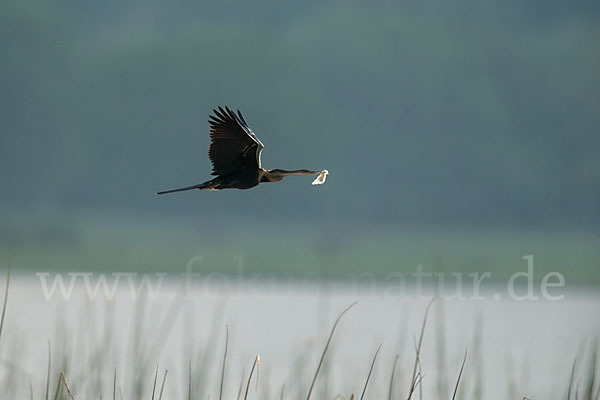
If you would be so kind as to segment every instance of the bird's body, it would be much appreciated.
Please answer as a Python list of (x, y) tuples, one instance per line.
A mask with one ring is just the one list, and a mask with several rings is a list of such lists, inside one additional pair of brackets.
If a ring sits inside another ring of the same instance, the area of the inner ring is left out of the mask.
[(163, 194), (194, 189), (207, 190), (217, 190), (234, 188), (239, 189), (249, 189), (261, 183), (281, 181), (285, 176), (319, 175), (312, 184), (320, 184), (324, 182), (328, 170), (316, 171), (304, 169), (290, 171), (279, 169), (268, 170), (261, 167), (261, 153), (264, 146), (248, 126), (239, 110), (235, 113), (225, 105), (225, 109), (218, 106), (218, 110), (213, 110), (215, 115), (211, 115), (209, 119), (211, 144), (209, 150), (209, 157), (213, 166), (212, 174), (217, 176), (215, 178), (200, 184), (156, 193)]

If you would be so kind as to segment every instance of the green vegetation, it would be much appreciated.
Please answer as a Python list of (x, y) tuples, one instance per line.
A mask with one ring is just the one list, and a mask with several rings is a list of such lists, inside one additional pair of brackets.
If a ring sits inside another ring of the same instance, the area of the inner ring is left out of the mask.
[(392, 273), (403, 273), (408, 280), (420, 264), (425, 272), (441, 272), (451, 279), (451, 273), (492, 272), (492, 280), (505, 282), (514, 273), (526, 270), (527, 264), (523, 256), (533, 254), (535, 258), (535, 281), (539, 282), (546, 273), (556, 271), (565, 276), (567, 286), (582, 284), (593, 285), (600, 283), (600, 239), (593, 232), (500, 229), (496, 230), (471, 229), (455, 230), (414, 228), (405, 230), (380, 226), (365, 226), (360, 229), (351, 224), (321, 224), (317, 226), (297, 223), (270, 225), (256, 221), (248, 224), (248, 228), (216, 225), (197, 227), (195, 222), (176, 217), (149, 221), (139, 218), (108, 219), (102, 216), (89, 217), (81, 216), (70, 223), (49, 219), (36, 219), (8, 224), (19, 227), (0, 231), (4, 238), (0, 245), (0, 253), (12, 255), (20, 270), (39, 271), (131, 271), (164, 272), (177, 277), (184, 272), (187, 264), (193, 257), (202, 256), (203, 260), (193, 264), (194, 271), (206, 274), (216, 271), (239, 276), (241, 255), (244, 277), (248, 278), (256, 274), (265, 278), (352, 279), (358, 274), (367, 273), (381, 280)]

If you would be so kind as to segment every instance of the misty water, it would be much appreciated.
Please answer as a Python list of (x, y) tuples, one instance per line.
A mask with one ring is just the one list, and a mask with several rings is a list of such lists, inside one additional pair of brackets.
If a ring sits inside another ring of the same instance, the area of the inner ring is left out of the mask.
[[(117, 370), (117, 385), (128, 398), (136, 373), (150, 397), (157, 362), (160, 376), (169, 369), (164, 398), (186, 398), (188, 383), (188, 366), (191, 362), (192, 376), (202, 371), (206, 384), (195, 393), (199, 398), (217, 397), (227, 325), (229, 330), (229, 347), (225, 380), (225, 398), (235, 397), (256, 356), (260, 356), (260, 378), (257, 390), (253, 381), (249, 398), (278, 398), (284, 383), (289, 397), (305, 397), (327, 337), (338, 314), (353, 302), (358, 303), (341, 319), (315, 389), (315, 398), (332, 398), (338, 394), (348, 398), (351, 393), (361, 393), (375, 350), (382, 345), (367, 392), (370, 397), (386, 397), (394, 358), (399, 355), (394, 396), (405, 398), (414, 366), (415, 348), (429, 298), (420, 298), (411, 286), (402, 296), (395, 296), (384, 287), (355, 286), (338, 283), (305, 284), (258, 283), (251, 286), (195, 285), (186, 299), (181, 296), (184, 291), (181, 281), (165, 280), (160, 290), (150, 296), (146, 293), (134, 299), (127, 285), (120, 285), (111, 300), (101, 294), (91, 301), (82, 282), (77, 281), (67, 301), (57, 293), (47, 301), (39, 276), (32, 272), (13, 275), (2, 342), (4, 370), (13, 365), (13, 384), (28, 393), (30, 381), (37, 396), (45, 390), (49, 339), (53, 350), (53, 392), (57, 375), (63, 368), (75, 395), (101, 391), (104, 398), (112, 398), (113, 372)], [(496, 295), (506, 289), (500, 285), (483, 287), (480, 299), (436, 300), (432, 306), (425, 330), (421, 360), (422, 388), (425, 398), (451, 398), (465, 350), (468, 354), (459, 393), (466, 398), (504, 399), (510, 397), (550, 398), (561, 395), (566, 391), (574, 357), (587, 353), (586, 343), (595, 340), (600, 329), (600, 297), (596, 291), (561, 288), (561, 300), (552, 301), (538, 295), (538, 300), (516, 300)]]

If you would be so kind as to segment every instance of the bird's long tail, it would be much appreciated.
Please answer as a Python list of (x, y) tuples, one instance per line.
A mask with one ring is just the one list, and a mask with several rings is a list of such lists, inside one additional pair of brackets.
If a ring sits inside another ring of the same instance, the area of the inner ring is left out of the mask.
[(181, 188), (164, 191), (159, 192), (155, 193), (158, 195), (176, 192), (185, 191), (195, 189), (211, 189), (211, 187), (210, 182), (206, 182), (204, 183), (195, 185)]

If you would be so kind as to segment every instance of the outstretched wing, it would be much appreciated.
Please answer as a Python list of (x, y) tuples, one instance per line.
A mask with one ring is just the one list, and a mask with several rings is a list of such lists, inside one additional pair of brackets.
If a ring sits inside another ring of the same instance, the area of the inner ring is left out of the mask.
[(226, 106), (224, 110), (219, 105), (218, 110), (214, 109), (214, 115), (210, 115), (209, 121), (211, 142), (209, 150), (209, 157), (212, 163), (213, 167), (212, 175), (226, 175), (248, 167), (261, 168), (260, 154), (264, 146), (248, 126), (239, 110), (235, 113)]

